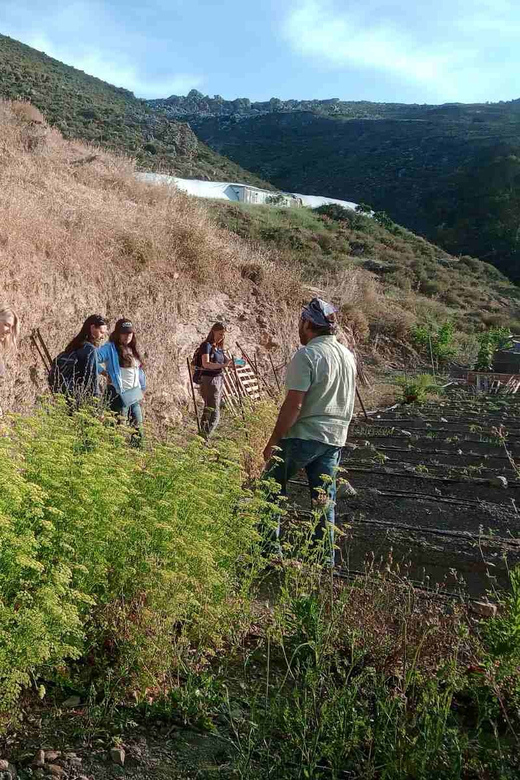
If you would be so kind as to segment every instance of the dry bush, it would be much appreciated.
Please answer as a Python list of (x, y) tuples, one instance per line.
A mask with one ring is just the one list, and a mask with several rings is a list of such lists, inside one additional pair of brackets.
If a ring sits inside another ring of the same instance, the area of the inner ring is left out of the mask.
[(48, 131), (48, 126), (42, 114), (36, 107), (29, 103), (24, 101), (15, 101), (10, 104), (10, 109), (12, 114), (17, 121), (19, 133), (19, 139), (22, 146), (27, 152), (35, 152), (40, 150), (46, 143)]
[(11, 110), (15, 117), (20, 120), (31, 123), (32, 122), (40, 124), (46, 124), (45, 118), (44, 118), (42, 113), (37, 108), (27, 101), (13, 101), (10, 105)]
[(376, 275), (360, 267), (350, 267), (334, 278), (328, 281), (324, 287), (326, 294), (339, 305), (347, 323), (355, 333), (356, 341), (360, 343), (377, 334), (383, 334), (398, 339), (405, 339), (418, 316), (409, 308), (407, 298), (400, 299), (388, 297), (382, 283)]
[[(0, 299), (8, 301), (21, 317), (22, 339), (17, 359), (8, 361), (8, 377), (1, 387), (4, 408), (16, 409), (32, 405), (36, 394), (45, 388), (45, 378), (38, 356), (31, 348), (29, 333), (39, 326), (53, 356), (57, 354), (80, 327), (86, 316), (97, 311), (107, 316), (112, 324), (121, 316), (133, 318), (146, 359), (150, 390), (147, 396), (156, 412), (170, 411), (186, 398), (187, 383), (186, 360), (214, 320), (226, 319), (233, 335), (254, 351), (258, 338), (256, 312), (261, 309), (272, 335), (287, 331), (289, 322), (293, 322), (290, 343), (294, 344), (296, 311), (303, 294), (297, 277), (288, 268), (281, 268), (269, 253), (253, 249), (237, 237), (215, 226), (202, 204), (170, 188), (145, 184), (135, 179), (133, 161), (75, 142), (66, 142), (56, 130), (47, 129), (46, 142), (36, 155), (28, 152), (23, 132), (25, 119), (19, 119), (20, 111), (27, 111), (27, 105), (0, 102), (0, 172), (3, 180), (0, 195)], [(245, 265), (259, 270), (257, 284), (242, 275)]]
[(460, 605), (448, 610), (446, 603), (432, 595), (415, 590), (406, 580), (395, 582), (373, 575), (356, 583), (356, 587), (348, 589), (344, 607), (346, 648), (348, 653), (348, 642), (353, 633), (361, 637), (365, 657), (364, 662), (391, 676), (401, 679), (411, 664), (421, 673), (434, 674), (455, 656), (460, 669), (465, 669), (474, 658), (477, 643), (469, 634), (462, 640), (461, 625), (469, 625), (466, 606)]
[(351, 304), (344, 304), (340, 310), (342, 322), (349, 327), (356, 342), (359, 344), (366, 342), (370, 335), (370, 327), (368, 319), (364, 312), (360, 309)]

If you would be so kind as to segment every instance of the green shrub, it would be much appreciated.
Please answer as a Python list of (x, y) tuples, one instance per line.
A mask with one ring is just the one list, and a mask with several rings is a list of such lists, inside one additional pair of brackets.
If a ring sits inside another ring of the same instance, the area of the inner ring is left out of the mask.
[(511, 342), (511, 333), (509, 329), (504, 327), (496, 327), (488, 330), (478, 336), (479, 345), (479, 349), (475, 368), (479, 371), (492, 371), (494, 355), (497, 350), (508, 348)]
[(254, 547), (260, 502), (242, 489), (243, 476), (237, 448), (227, 441), (226, 453), (209, 449), (197, 438), (182, 447), (171, 443), (157, 444), (152, 451), (140, 452), (128, 447), (122, 431), (85, 410), (70, 416), (62, 405), (40, 408), (32, 417), (19, 417), (3, 425), (0, 449), (0, 711), (10, 708), (33, 677), (49, 674), (54, 667), (84, 654), (87, 647), (100, 666), (107, 651), (124, 684), (137, 691), (158, 682), (171, 666), (176, 641), (187, 644), (200, 642), (207, 648), (216, 647), (226, 632), (238, 630), (238, 605), (239, 574), (249, 563)]
[(455, 332), (453, 323), (450, 321), (446, 321), (440, 325), (436, 325), (424, 326), (426, 325), (415, 326), (411, 331), (411, 338), (414, 345), (422, 352), (424, 356), (435, 360), (437, 365), (445, 363), (452, 359), (455, 353), (454, 336)]
[(429, 374), (422, 374), (412, 377), (399, 377), (396, 382), (402, 388), (403, 400), (404, 403), (420, 403), (424, 402), (429, 394), (438, 391), (438, 385), (434, 377)]

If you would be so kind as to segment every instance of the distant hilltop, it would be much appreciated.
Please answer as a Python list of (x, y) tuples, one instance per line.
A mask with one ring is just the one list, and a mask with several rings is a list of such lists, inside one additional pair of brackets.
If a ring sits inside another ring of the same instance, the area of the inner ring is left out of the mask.
[(239, 98), (232, 100), (226, 100), (221, 95), (208, 96), (193, 88), (186, 96), (173, 95), (164, 99), (156, 99), (145, 101), (153, 108), (165, 108), (169, 114), (179, 116), (189, 116), (195, 114), (199, 116), (223, 116), (236, 115), (251, 116), (280, 111), (298, 111), (307, 110), (314, 111), (321, 108), (329, 110), (341, 102), (339, 98), (334, 98), (322, 100), (283, 100), (274, 97), (267, 101), (253, 102), (248, 98)]
[(276, 113), (309, 112), (325, 116), (355, 119), (388, 119), (411, 120), (438, 119), (459, 120), (463, 119), (476, 121), (512, 111), (516, 114), (520, 109), (520, 99), (505, 102), (473, 104), (449, 103), (439, 105), (371, 102), (367, 101), (347, 101), (334, 97), (326, 99), (286, 100), (274, 97), (266, 101), (253, 101), (245, 97), (228, 100), (217, 94), (212, 97), (205, 95), (196, 89), (192, 89), (186, 96), (172, 95), (167, 98), (144, 100), (150, 108), (162, 110), (168, 116), (178, 118), (196, 118), (225, 117), (246, 118)]

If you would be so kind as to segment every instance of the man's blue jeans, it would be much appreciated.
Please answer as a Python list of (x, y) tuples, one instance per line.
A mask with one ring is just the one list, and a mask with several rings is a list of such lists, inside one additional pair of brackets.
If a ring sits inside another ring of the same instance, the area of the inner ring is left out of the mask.
[[(280, 450), (275, 453), (277, 460), (272, 461), (265, 474), (265, 478), (271, 478), (280, 484), (282, 495), (286, 495), (288, 481), (296, 475), (301, 469), (305, 469), (309, 484), (313, 509), (320, 511), (320, 517), (314, 533), (314, 541), (322, 542), (326, 528), (328, 532), (328, 543), (325, 548), (327, 558), (334, 566), (334, 534), (336, 489), (336, 476), (339, 468), (342, 448), (329, 445), (319, 441), (288, 438), (279, 443)], [(280, 536), (280, 524), (278, 523), (276, 537)]]

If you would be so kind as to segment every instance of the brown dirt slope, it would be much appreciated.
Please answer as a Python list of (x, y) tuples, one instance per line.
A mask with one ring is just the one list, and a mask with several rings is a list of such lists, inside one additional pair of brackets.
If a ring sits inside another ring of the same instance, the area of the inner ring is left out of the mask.
[[(19, 409), (29, 406), (45, 387), (45, 377), (37, 354), (32, 350), (29, 337), (32, 329), (39, 326), (53, 355), (59, 352), (90, 313), (101, 312), (113, 322), (122, 315), (134, 319), (145, 354), (150, 383), (149, 404), (157, 411), (171, 410), (183, 397), (186, 387), (182, 367), (213, 320), (224, 317), (231, 326), (231, 340), (239, 333), (248, 345), (252, 331), (257, 339), (259, 328), (254, 319), (260, 308), (272, 331), (281, 330), (302, 296), (297, 278), (275, 264), (267, 251), (252, 250), (245, 242), (213, 224), (202, 205), (173, 190), (141, 184), (134, 177), (134, 165), (128, 160), (82, 144), (64, 140), (57, 130), (47, 127), (39, 113), (27, 104), (0, 103), (0, 300), (10, 303), (21, 315), (23, 334), (18, 355), (7, 356), (8, 375), (1, 388), (3, 409)], [(254, 282), (250, 277), (252, 267), (257, 271)]]

